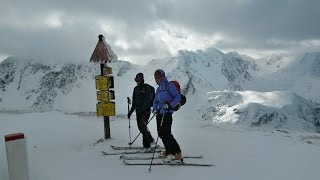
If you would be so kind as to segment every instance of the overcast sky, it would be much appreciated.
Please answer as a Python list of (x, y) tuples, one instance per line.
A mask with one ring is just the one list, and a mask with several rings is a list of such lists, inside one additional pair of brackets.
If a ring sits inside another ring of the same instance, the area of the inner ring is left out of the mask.
[(55, 0), (0, 0), (0, 60), (9, 55), (30, 56), (36, 56), (52, 58), (62, 58), (79, 61), (88, 61), (97, 42), (99, 34), (103, 34), (105, 38), (119, 58), (140, 64), (144, 64), (149, 60), (174, 55), (181, 49), (195, 50), (214, 47), (224, 52), (237, 51), (257, 58), (271, 53), (288, 52), (320, 51), (320, 0), (175, 0), (101, 0), (79, 1)]

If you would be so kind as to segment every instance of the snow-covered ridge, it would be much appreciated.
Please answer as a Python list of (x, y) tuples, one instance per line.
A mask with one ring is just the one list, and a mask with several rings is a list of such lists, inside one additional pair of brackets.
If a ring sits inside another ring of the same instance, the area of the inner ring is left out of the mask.
[[(271, 123), (269, 121), (262, 118), (273, 119), (273, 127), (287, 127), (291, 119), (305, 122), (296, 129), (317, 130), (315, 126), (318, 116), (306, 116), (310, 113), (317, 114), (316, 102), (320, 102), (320, 81), (318, 68), (320, 60), (320, 53), (307, 53), (298, 57), (293, 57), (285, 54), (275, 55), (262, 59), (256, 59), (233, 52), (225, 54), (213, 47), (205, 50), (191, 51), (180, 51), (176, 57), (154, 60), (144, 66), (135, 65), (125, 61), (117, 60), (107, 64), (113, 68), (113, 74), (115, 78), (116, 106), (117, 114), (127, 114), (127, 106), (126, 97), (130, 97), (135, 83), (133, 79), (138, 72), (143, 72), (147, 83), (156, 86), (152, 75), (156, 69), (160, 68), (165, 70), (169, 80), (179, 80), (182, 92), (188, 96), (188, 103), (196, 103), (203, 108), (198, 109), (187, 105), (187, 112), (199, 115), (195, 118), (224, 122), (228, 117), (228, 122), (241, 122), (246, 118), (245, 124), (252, 126), (255, 125), (264, 126)], [(56, 110), (78, 112), (95, 112), (96, 94), (94, 76), (100, 74), (100, 68), (99, 64), (85, 63), (48, 63), (44, 60), (36, 59), (10, 57), (0, 63), (0, 111), (21, 110)], [(283, 107), (271, 106), (265, 103), (274, 104), (284, 101), (288, 95), (292, 101), (285, 101), (289, 104)], [(276, 101), (259, 101), (259, 97), (268, 97), (270, 92), (272, 97), (278, 97)], [(299, 107), (307, 107), (297, 114), (287, 110), (290, 104), (294, 110), (300, 111)], [(224, 100), (220, 102), (226, 106), (213, 103), (213, 99), (219, 99), (219, 97)], [(221, 114), (231, 112), (230, 117)], [(292, 95), (282, 94), (282, 90), (286, 92)], [(211, 103), (207, 104), (208, 98), (207, 93)], [(245, 95), (250, 92), (250, 96)], [(222, 98), (225, 96), (230, 98)]]
[[(1, 109), (7, 109), (11, 110), (18, 109), (59, 109), (76, 109), (76, 107), (72, 108), (63, 106), (59, 108), (57, 106), (59, 102), (62, 105), (70, 100), (75, 102), (72, 105), (79, 103), (80, 106), (86, 102), (87, 98), (80, 99), (82, 98), (80, 97), (88, 95), (95, 100), (94, 94), (95, 96), (94, 76), (100, 74), (100, 67), (91, 63), (83, 64), (65, 63), (67, 64), (41, 63), (37, 60), (31, 59), (23, 60), (12, 58), (8, 58), (0, 64), (1, 97), (0, 104)], [(120, 76), (128, 70), (134, 68), (135, 66), (127, 62), (119, 61), (114, 65), (115, 76)], [(79, 109), (79, 111), (86, 111), (85, 109)], [(66, 102), (62, 102), (64, 98), (66, 98)], [(89, 111), (95, 110), (91, 108), (92, 109), (86, 109)], [(93, 87), (88, 87), (88, 83)], [(72, 100), (66, 97), (72, 97)], [(84, 108), (88, 108), (88, 106), (83, 106)], [(72, 104), (66, 103), (70, 106)]]
[(243, 124), (247, 126), (258, 127), (296, 130), (303, 131), (320, 132), (320, 108), (314, 103), (301, 97), (294, 93), (281, 91), (269, 92), (241, 91), (214, 91), (209, 93), (208, 94), (208, 102), (203, 105), (198, 111), (204, 119), (213, 121), (214, 122), (222, 122)]

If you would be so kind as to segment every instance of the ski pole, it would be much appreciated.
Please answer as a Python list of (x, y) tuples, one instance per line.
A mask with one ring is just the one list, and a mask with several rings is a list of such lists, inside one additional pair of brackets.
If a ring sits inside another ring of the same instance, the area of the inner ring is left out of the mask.
[[(131, 142), (129, 143), (130, 147), (136, 140), (139, 136), (140, 136), (141, 132), (135, 137), (135, 139)], [(157, 113), (153, 113), (155, 114), (148, 120), (147, 125), (149, 124), (149, 123), (154, 117)]]
[(159, 129), (158, 135), (156, 141), (155, 147), (153, 151), (153, 155), (151, 161), (149, 169), (149, 172), (151, 172), (151, 169), (154, 158), (154, 155), (157, 147), (159, 136), (159, 134), (161, 130), (164, 118), (165, 114), (165, 112), (162, 117)]
[[(131, 145), (131, 130), (130, 117), (129, 120), (129, 145)], [(129, 104), (131, 104), (131, 101), (129, 97), (127, 97), (128, 109), (128, 114), (129, 112)]]

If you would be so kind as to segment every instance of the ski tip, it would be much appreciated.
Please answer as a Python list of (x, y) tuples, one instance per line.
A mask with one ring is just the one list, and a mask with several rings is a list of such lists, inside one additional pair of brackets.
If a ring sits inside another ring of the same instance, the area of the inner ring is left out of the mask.
[(206, 164), (205, 166), (211, 167), (215, 167), (215, 165), (213, 164)]

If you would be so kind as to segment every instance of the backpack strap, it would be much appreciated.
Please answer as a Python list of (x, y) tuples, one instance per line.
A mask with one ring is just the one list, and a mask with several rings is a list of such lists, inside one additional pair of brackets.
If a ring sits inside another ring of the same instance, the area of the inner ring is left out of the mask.
[(167, 87), (166, 85), (166, 90), (167, 90), (171, 98), (171, 102), (173, 99), (173, 98), (169, 88), (169, 83), (172, 81), (168, 82)]

